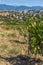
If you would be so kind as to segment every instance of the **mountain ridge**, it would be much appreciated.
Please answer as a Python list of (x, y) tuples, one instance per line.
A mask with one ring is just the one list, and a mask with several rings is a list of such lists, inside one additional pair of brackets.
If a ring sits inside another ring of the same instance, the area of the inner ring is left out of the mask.
[(41, 6), (22, 6), (24, 5), (18, 6), (8, 5), (4, 4), (0, 4), (0, 10), (27, 10), (32, 9), (30, 10), (40, 9), (38, 10), (42, 9), (43, 11), (43, 7)]

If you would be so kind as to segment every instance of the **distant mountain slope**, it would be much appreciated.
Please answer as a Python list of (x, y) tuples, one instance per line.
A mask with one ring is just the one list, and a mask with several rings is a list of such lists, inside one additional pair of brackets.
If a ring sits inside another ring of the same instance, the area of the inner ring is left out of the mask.
[(34, 9), (32, 10), (37, 9), (43, 9), (43, 7), (39, 6), (34, 6), (30, 7), (26, 6), (14, 6), (2, 4), (0, 4), (0, 10), (21, 10), (30, 9)]

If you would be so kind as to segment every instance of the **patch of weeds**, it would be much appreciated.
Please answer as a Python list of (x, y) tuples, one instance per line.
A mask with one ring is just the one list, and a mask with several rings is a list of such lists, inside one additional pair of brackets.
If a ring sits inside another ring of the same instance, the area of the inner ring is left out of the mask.
[(10, 33), (10, 34), (7, 35), (13, 37), (14, 37), (14, 33)]
[(1, 34), (3, 38), (5, 35), (5, 34)]
[(19, 53), (19, 50), (16, 48), (12, 48), (14, 49), (10, 49), (9, 52), (10, 55), (17, 54)]
[(8, 47), (8, 45), (4, 44), (3, 43), (0, 47), (0, 50), (3, 51), (7, 49)]

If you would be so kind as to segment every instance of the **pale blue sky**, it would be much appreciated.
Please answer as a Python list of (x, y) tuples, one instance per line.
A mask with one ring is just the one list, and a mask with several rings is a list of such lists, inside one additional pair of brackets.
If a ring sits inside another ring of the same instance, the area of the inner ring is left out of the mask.
[(43, 6), (43, 0), (0, 0), (0, 4), (14, 5), (15, 6), (16, 5), (20, 5), (31, 6)]

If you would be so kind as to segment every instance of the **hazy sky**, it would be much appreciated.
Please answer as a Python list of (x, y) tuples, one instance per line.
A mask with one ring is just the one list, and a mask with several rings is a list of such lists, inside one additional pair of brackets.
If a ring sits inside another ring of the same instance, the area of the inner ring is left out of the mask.
[(0, 0), (0, 4), (14, 5), (15, 6), (16, 5), (20, 5), (31, 6), (43, 6), (43, 0)]

